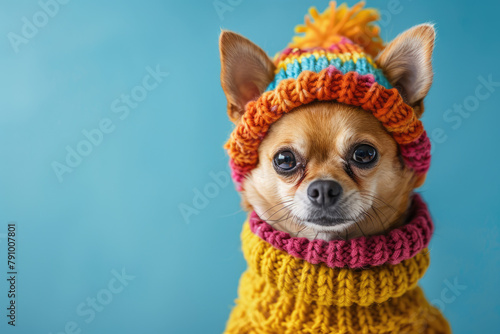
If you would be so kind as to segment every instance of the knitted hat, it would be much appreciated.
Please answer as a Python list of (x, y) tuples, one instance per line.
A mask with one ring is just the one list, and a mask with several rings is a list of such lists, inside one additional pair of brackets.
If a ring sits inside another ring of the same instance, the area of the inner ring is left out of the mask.
[(399, 145), (401, 156), (408, 167), (414, 170), (422, 181), (430, 166), (430, 143), (422, 124), (412, 107), (405, 103), (399, 91), (391, 86), (381, 69), (377, 67), (373, 59), (383, 48), (383, 42), (379, 35), (379, 27), (372, 23), (380, 17), (376, 9), (363, 9), (364, 3), (360, 2), (350, 9), (344, 4), (336, 8), (335, 2), (331, 2), (330, 7), (320, 14), (312, 7), (309, 12), (314, 22), (306, 15), (305, 24), (296, 27), (296, 33), (304, 33), (304, 36), (295, 36), (287, 48), (275, 57), (276, 70), (274, 79), (269, 85), (267, 89), (257, 100), (247, 103), (244, 113), (225, 146), (229, 155), (233, 178), (239, 190), (244, 177), (258, 164), (258, 148), (272, 124), (277, 121), (285, 114), (302, 105), (316, 101), (334, 101), (362, 108), (376, 117)]

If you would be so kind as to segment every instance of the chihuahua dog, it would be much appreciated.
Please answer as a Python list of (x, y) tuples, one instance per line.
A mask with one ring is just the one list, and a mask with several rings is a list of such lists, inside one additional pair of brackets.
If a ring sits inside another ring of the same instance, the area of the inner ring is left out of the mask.
[(363, 9), (363, 1), (349, 9), (345, 3), (339, 6), (333, 1), (321, 15), (313, 7), (304, 24), (297, 27), (298, 36), (272, 61), (263, 50), (241, 35), (224, 30), (220, 37), (221, 81), (227, 100), (228, 116), (236, 126), (226, 145), (235, 182), (242, 195), (242, 207), (251, 212), (241, 234), (243, 254), (249, 265), (240, 280), (237, 300), (227, 323), (226, 334), (259, 333), (419, 333), (449, 334), (452, 330), (443, 315), (427, 301), (417, 281), (423, 276), (429, 263), (428, 243), (432, 235), (433, 225), (424, 202), (413, 190), (423, 184), (430, 162), (430, 142), (419, 119), (424, 111), (423, 101), (429, 90), (433, 79), (431, 60), (436, 32), (431, 24), (422, 24), (409, 29), (384, 46), (378, 27), (370, 23), (378, 18), (376, 9)]
[[(414, 171), (405, 166), (395, 140), (374, 116), (360, 108), (329, 101), (323, 101), (303, 105), (286, 114), (270, 127), (258, 150), (259, 163), (243, 181), (242, 206), (248, 210), (255, 210), (259, 217), (275, 228), (295, 236), (322, 240), (346, 239), (383, 234), (404, 223), (409, 207), (413, 190), (422, 184), (423, 178), (417, 178)], [(436, 32), (431, 24), (422, 24), (405, 31), (386, 46), (375, 59), (376, 65), (420, 118), (424, 110), (423, 101), (430, 88), (433, 77), (431, 60)], [(237, 126), (247, 103), (256, 99), (264, 92), (276, 73), (275, 65), (262, 49), (241, 35), (228, 31), (223, 31), (220, 36), (221, 72), (221, 83), (227, 99), (229, 117)]]

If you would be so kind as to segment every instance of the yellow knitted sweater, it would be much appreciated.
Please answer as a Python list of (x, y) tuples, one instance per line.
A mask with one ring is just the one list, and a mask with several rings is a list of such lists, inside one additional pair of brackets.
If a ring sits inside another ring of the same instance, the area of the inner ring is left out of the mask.
[(450, 327), (439, 311), (428, 303), (422, 291), (417, 285), (418, 280), (423, 276), (429, 264), (429, 255), (426, 248), (413, 257), (394, 265), (381, 265), (366, 269), (332, 268), (324, 264), (311, 264), (274, 247), (251, 232), (248, 222), (244, 226), (241, 237), (244, 256), (248, 264), (248, 268), (241, 278), (238, 292), (239, 297), (227, 323), (226, 334), (265, 333), (365, 333), (451, 333)]

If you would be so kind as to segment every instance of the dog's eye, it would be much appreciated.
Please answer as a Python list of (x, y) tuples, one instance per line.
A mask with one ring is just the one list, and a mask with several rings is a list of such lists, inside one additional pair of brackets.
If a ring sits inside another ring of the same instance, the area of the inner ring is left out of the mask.
[(290, 151), (283, 151), (278, 153), (277, 153), (274, 158), (274, 165), (283, 171), (289, 171), (295, 168), (297, 164), (296, 161), (295, 155)]
[(377, 152), (375, 148), (369, 145), (365, 144), (361, 144), (355, 148), (352, 158), (356, 163), (363, 164), (368, 164), (375, 161), (377, 156)]

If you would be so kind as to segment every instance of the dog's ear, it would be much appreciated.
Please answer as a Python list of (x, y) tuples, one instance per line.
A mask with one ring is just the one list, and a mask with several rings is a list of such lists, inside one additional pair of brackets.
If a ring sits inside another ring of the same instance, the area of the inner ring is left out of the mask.
[(228, 113), (230, 120), (236, 123), (244, 112), (245, 105), (250, 101), (254, 100), (260, 96), (265, 90), (274, 77), (275, 66), (271, 60), (263, 50), (249, 40), (240, 35), (230, 31), (222, 31), (219, 41), (221, 64), (221, 84), (226, 96), (228, 103)]
[(432, 83), (433, 77), (431, 58), (434, 47), (435, 37), (435, 31), (432, 24), (422, 24), (411, 28), (397, 36), (393, 41), (386, 46), (376, 58), (376, 62), (383, 71), (393, 86), (399, 90), (406, 103), (413, 107), (418, 117), (422, 115), (424, 109), (423, 104), (423, 99), (427, 94)]

